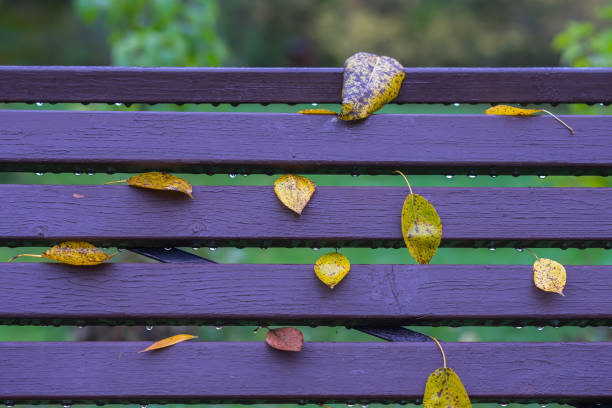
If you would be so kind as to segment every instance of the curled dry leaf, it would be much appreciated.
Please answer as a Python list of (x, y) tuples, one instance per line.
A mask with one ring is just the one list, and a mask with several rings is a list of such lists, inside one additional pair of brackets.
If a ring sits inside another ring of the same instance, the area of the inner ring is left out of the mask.
[(85, 196), (83, 194), (75, 193), (71, 196), (74, 198), (84, 198)]
[(288, 208), (300, 215), (314, 193), (317, 186), (309, 179), (303, 176), (291, 174), (286, 174), (279, 177), (274, 183), (274, 189), (277, 196), (282, 203)]
[(425, 391), (423, 398), (423, 402), (424, 408), (471, 408), (471, 403), (469, 397), (458, 375), (450, 368), (443, 367), (436, 370), (430, 375), (427, 381)]
[(193, 199), (192, 192), (192, 186), (186, 181), (171, 174), (159, 172), (148, 172), (133, 176), (126, 180), (121, 180), (104, 183), (107, 184), (111, 184), (127, 182), (131, 186), (150, 189), (176, 191), (184, 193)]
[(190, 339), (197, 338), (197, 336), (190, 335), (186, 334), (178, 334), (158, 341), (154, 343), (150, 346), (142, 350), (138, 352), (140, 353), (165, 348)]
[(269, 330), (266, 336), (266, 342), (269, 346), (278, 350), (287, 351), (292, 351), (296, 352), (301, 350), (303, 345), (304, 339), (301, 331), (292, 327), (285, 327)]
[(343, 279), (350, 270), (350, 263), (347, 257), (337, 252), (332, 252), (322, 256), (315, 262), (314, 270), (318, 278), (324, 283), (332, 289)]
[(72, 265), (85, 266), (97, 265), (105, 262), (117, 254), (108, 255), (103, 251), (88, 242), (80, 241), (65, 241), (48, 249), (40, 255), (30, 254), (20, 254), (9, 259), (9, 262), (19, 257), (30, 257), (45, 258)]
[(334, 111), (326, 109), (308, 109), (304, 110), (301, 110), (296, 113), (314, 115), (338, 115), (338, 113)]
[(549, 111), (542, 109), (527, 109), (515, 107), (507, 105), (496, 105), (487, 109), (485, 113), (489, 115), (495, 115), (518, 116), (530, 116), (537, 113), (542, 112), (546, 113), (550, 115), (559, 122), (567, 128), (574, 135), (574, 130), (568, 125), (558, 117)]
[(564, 296), (563, 292), (566, 282), (566, 271), (563, 265), (553, 260), (544, 258), (538, 258), (533, 265), (533, 277), (535, 286), (544, 291), (557, 293)]
[(365, 118), (397, 97), (405, 75), (403, 66), (395, 59), (364, 52), (360, 52), (353, 55), (346, 60), (344, 66), (342, 98), (342, 110), (339, 117), (343, 120), (356, 120)]
[(417, 194), (413, 194), (411, 187), (406, 177), (401, 172), (396, 171), (403, 176), (410, 189), (410, 193), (406, 198), (403, 205), (401, 217), (402, 234), (406, 245), (413, 258), (420, 264), (428, 264), (435, 254), (441, 242), (442, 230), (442, 224), (438, 214), (434, 206), (423, 197)]

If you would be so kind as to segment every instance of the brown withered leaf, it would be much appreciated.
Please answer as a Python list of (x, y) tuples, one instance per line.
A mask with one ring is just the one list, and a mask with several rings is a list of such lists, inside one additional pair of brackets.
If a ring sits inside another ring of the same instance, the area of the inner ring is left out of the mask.
[(343, 279), (350, 270), (350, 263), (347, 257), (337, 252), (333, 252), (321, 256), (316, 262), (314, 268), (317, 277), (324, 283), (332, 289)]
[(279, 177), (274, 183), (274, 189), (277, 196), (282, 203), (288, 208), (300, 215), (314, 193), (317, 186), (309, 179), (303, 176), (291, 174), (286, 174)]
[(150, 346), (138, 352), (140, 353), (147, 352), (147, 351), (156, 350), (168, 347), (174, 345), (178, 343), (192, 339), (197, 338), (197, 336), (190, 335), (186, 334), (178, 334), (158, 341), (154, 343)]
[(301, 110), (296, 113), (314, 115), (333, 115), (337, 116), (339, 114), (336, 112), (331, 110), (325, 109), (308, 109), (304, 110)]
[(192, 190), (192, 186), (186, 181), (171, 174), (159, 172), (146, 172), (133, 176), (126, 180), (119, 180), (105, 183), (105, 184), (126, 183), (131, 186), (150, 189), (159, 190), (176, 191), (184, 193), (193, 199)]
[(9, 259), (9, 262), (19, 257), (30, 257), (45, 258), (72, 265), (83, 266), (88, 266), (97, 265), (105, 262), (112, 258), (116, 253), (108, 255), (103, 251), (88, 242), (80, 241), (65, 241), (48, 249), (40, 255), (30, 254), (20, 254)]
[(266, 342), (269, 346), (278, 350), (296, 352), (301, 350), (303, 345), (304, 339), (301, 331), (292, 327), (283, 327), (269, 330), (266, 336)]
[(360, 52), (353, 55), (346, 60), (344, 66), (342, 98), (342, 110), (338, 118), (346, 121), (364, 119), (397, 97), (405, 75), (403, 66), (396, 59), (364, 52)]
[(507, 105), (496, 105), (487, 109), (485, 113), (489, 115), (519, 116), (530, 116), (540, 112), (546, 113), (551, 116), (567, 128), (573, 134), (575, 133), (573, 129), (553, 113), (547, 110), (543, 109), (528, 109), (515, 107)]

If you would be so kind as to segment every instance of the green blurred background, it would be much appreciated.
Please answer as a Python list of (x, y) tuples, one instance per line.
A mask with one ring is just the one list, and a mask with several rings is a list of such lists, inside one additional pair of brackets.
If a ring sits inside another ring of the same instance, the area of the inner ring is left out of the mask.
[[(406, 66), (612, 66), (612, 0), (533, 0), (501, 1), (473, 0), (381, 0), (376, 2), (361, 0), (278, 0), (262, 1), (232, 0), (131, 0), (0, 1), (0, 65), (124, 65), (147, 66), (342, 66), (344, 59), (358, 50), (393, 56)], [(265, 330), (254, 333), (254, 327), (46, 327), (0, 326), (0, 341), (127, 340), (155, 340), (180, 331), (200, 335), (200, 341), (263, 341)], [(419, 327), (421, 331), (447, 341), (593, 341), (612, 340), (612, 330), (607, 327), (524, 327), (479, 327), (441, 328)], [(450, 178), (442, 176), (410, 176), (413, 186), (574, 186), (611, 187), (609, 177), (468, 177), (460, 174)], [(312, 263), (328, 249), (245, 248), (186, 248), (198, 254), (222, 263)], [(136, 110), (294, 112), (308, 106), (256, 105), (149, 105), (63, 104), (1, 104), (1, 109)], [(533, 258), (527, 253), (505, 248), (463, 249), (441, 248), (432, 263), (532, 264)], [(123, 178), (124, 174), (52, 174), (0, 173), (0, 183), (98, 184)], [(612, 252), (599, 249), (538, 249), (538, 254), (566, 264), (570, 282), (573, 264), (611, 264)], [(339, 249), (354, 263), (414, 263), (406, 249), (345, 249)], [(271, 185), (277, 175), (184, 175), (180, 175), (195, 185)], [(310, 176), (319, 185), (371, 185), (404, 186), (400, 176)], [(373, 341), (377, 339), (344, 328), (304, 327), (306, 341)], [(381, 113), (482, 113), (486, 106), (388, 105)], [(555, 113), (611, 114), (610, 106), (565, 105), (551, 108)], [(18, 253), (44, 250), (40, 248), (0, 248), (0, 259), (5, 260)], [(151, 262), (145, 258), (123, 251), (113, 262)], [(339, 106), (321, 105), (336, 110)]]

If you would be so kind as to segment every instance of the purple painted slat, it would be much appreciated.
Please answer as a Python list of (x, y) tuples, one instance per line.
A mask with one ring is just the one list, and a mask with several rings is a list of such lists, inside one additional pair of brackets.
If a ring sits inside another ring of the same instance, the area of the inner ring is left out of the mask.
[[(428, 375), (442, 365), (440, 353), (433, 342), (397, 343), (306, 343), (300, 353), (282, 352), (270, 348), (263, 342), (239, 343), (218, 343), (193, 341), (152, 353), (137, 353), (151, 343), (114, 342), (26, 343), (0, 343), (2, 366), (0, 373), (0, 399), (16, 402), (38, 400), (68, 400), (72, 401), (95, 400), (145, 403), (161, 401), (214, 402), (248, 401), (273, 402), (389, 401), (421, 399)], [(612, 343), (448, 343), (444, 345), (449, 364), (459, 375), (473, 401), (559, 401), (612, 398)]]
[(352, 265), (351, 272), (332, 292), (316, 278), (311, 265), (292, 265), (180, 263), (174, 264), (111, 264), (94, 267), (77, 267), (47, 263), (0, 263), (0, 321), (18, 323), (123, 324), (182, 324), (186, 322), (221, 325), (236, 324), (295, 324), (370, 325), (489, 324), (541, 325), (584, 324), (612, 325), (612, 266), (567, 266), (568, 276), (565, 297), (537, 290), (533, 285), (532, 265)]
[(390, 173), (397, 168), (416, 173), (545, 174), (606, 174), (612, 171), (612, 146), (610, 142), (611, 116), (572, 116), (563, 118), (577, 130), (574, 136), (551, 117), (505, 117), (481, 115), (377, 115), (358, 123), (346, 123), (332, 116), (256, 113), (211, 113), (0, 111), (0, 170), (21, 171), (127, 171), (164, 170), (178, 172), (250, 172), (296, 170), (303, 172)]
[[(148, 190), (116, 185), (112, 186), (0, 185), (0, 244), (9, 245), (47, 244), (68, 239), (81, 239), (102, 245), (118, 244), (128, 246), (239, 246), (248, 245), (281, 246), (403, 246), (400, 224), (401, 208), (409, 189), (397, 187), (319, 187), (301, 217), (282, 206), (271, 186), (194, 186), (193, 200), (180, 193)], [(604, 246), (612, 240), (612, 212), (608, 203), (612, 201), (612, 188), (424, 188), (416, 187), (415, 192), (424, 196), (436, 207), (444, 225), (442, 245), (451, 246), (583, 246)], [(73, 198), (75, 192), (85, 197)]]
[[(0, 102), (57, 102), (190, 103), (221, 103), (336, 103), (341, 101), (342, 68), (151, 68), (129, 67), (39, 67), (5, 66), (0, 68)], [(405, 68), (406, 76), (396, 103), (493, 103), (497, 102), (536, 103), (595, 103), (612, 101), (612, 69), (608, 68)]]

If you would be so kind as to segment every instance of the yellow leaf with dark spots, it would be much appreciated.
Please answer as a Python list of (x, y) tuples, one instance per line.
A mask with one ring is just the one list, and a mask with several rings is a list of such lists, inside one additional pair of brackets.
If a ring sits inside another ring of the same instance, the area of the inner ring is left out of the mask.
[(496, 105), (487, 109), (485, 113), (489, 115), (496, 115), (519, 116), (529, 116), (541, 112), (543, 112), (551, 116), (567, 128), (573, 134), (575, 133), (573, 129), (553, 113), (547, 110), (543, 109), (528, 109), (515, 107), (507, 105)]
[(186, 181), (171, 174), (159, 172), (148, 172), (133, 176), (126, 180), (113, 181), (104, 184), (112, 184), (126, 182), (131, 186), (150, 189), (176, 191), (184, 193), (193, 199), (192, 192), (192, 186)]
[(303, 176), (291, 174), (286, 174), (279, 177), (274, 183), (274, 189), (277, 196), (282, 203), (288, 208), (300, 215), (314, 193), (317, 186), (309, 179)]
[(72, 265), (83, 266), (89, 266), (102, 264), (117, 254), (108, 255), (103, 251), (88, 242), (80, 241), (65, 241), (48, 249), (40, 255), (28, 254), (20, 254), (10, 259), (9, 262), (19, 257), (32, 257), (45, 258)]
[(321, 256), (316, 262), (314, 268), (317, 277), (324, 283), (332, 289), (343, 279), (350, 270), (350, 261), (343, 255), (337, 252), (333, 252)]
[(557, 293), (564, 296), (563, 292), (566, 282), (566, 271), (563, 265), (553, 260), (544, 258), (538, 258), (533, 265), (533, 277), (535, 286), (544, 291)]
[(342, 109), (339, 118), (346, 121), (364, 119), (397, 97), (405, 75), (403, 66), (395, 59), (364, 52), (360, 52), (353, 55), (346, 60), (344, 66), (342, 98)]
[(186, 334), (178, 334), (158, 341), (154, 343), (150, 346), (138, 352), (141, 353), (148, 351), (162, 349), (190, 339), (197, 338), (197, 336), (190, 335)]
[(423, 399), (424, 408), (471, 408), (471, 403), (468, 395), (458, 375), (450, 368), (445, 368), (436, 369), (428, 378)]
[(338, 115), (337, 112), (331, 110), (325, 109), (308, 109), (304, 110), (301, 110), (296, 113), (314, 115)]

